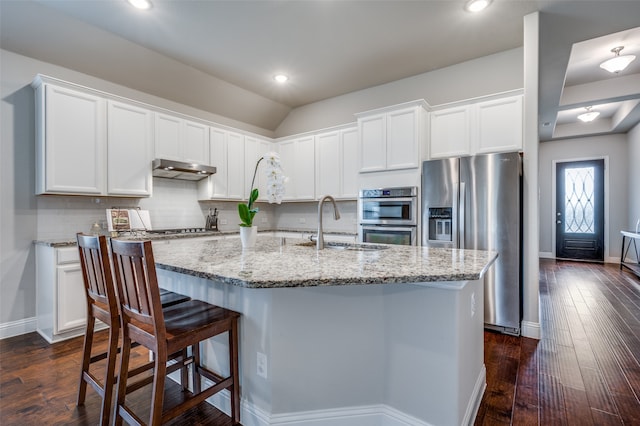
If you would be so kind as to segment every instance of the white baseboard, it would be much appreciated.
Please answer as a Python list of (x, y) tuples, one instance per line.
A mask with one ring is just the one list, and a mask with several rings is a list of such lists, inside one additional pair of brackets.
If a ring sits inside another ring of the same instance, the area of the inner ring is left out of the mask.
[(555, 258), (554, 257), (552, 252), (539, 252), (539, 258), (551, 259)]
[(474, 386), (473, 393), (466, 411), (465, 416), (462, 423), (464, 425), (473, 425), (479, 409), (486, 386), (486, 368), (484, 363)]
[(33, 318), (29, 318), (11, 322), (0, 324), (0, 339), (3, 339), (20, 335), (25, 334), (36, 331), (37, 323), (36, 317), (31, 317)]
[(541, 336), (541, 332), (540, 323), (531, 322), (527, 321), (521, 321), (521, 336), (539, 340)]

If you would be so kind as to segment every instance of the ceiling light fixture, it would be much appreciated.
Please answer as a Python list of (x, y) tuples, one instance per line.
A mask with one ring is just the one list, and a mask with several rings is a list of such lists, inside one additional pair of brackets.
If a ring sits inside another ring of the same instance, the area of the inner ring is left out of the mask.
[(466, 3), (465, 8), (465, 10), (475, 13), (483, 10), (489, 6), (492, 1), (493, 0), (470, 0)]
[(152, 4), (150, 0), (127, 0), (129, 4), (138, 9), (143, 10), (147, 10), (151, 8)]
[(628, 55), (620, 56), (620, 51), (624, 50), (624, 46), (619, 46), (610, 50), (616, 55), (614, 57), (601, 63), (600, 67), (612, 73), (618, 73), (626, 68), (636, 57), (635, 55)]
[(287, 82), (289, 78), (287, 75), (283, 74), (278, 74), (273, 77), (275, 81), (279, 83), (283, 83)]
[(600, 112), (596, 111), (591, 111), (592, 107), (593, 106), (587, 106), (589, 107), (585, 107), (585, 108), (587, 112), (584, 113), (577, 116), (577, 118), (583, 122), (590, 122), (592, 121), (600, 115)]

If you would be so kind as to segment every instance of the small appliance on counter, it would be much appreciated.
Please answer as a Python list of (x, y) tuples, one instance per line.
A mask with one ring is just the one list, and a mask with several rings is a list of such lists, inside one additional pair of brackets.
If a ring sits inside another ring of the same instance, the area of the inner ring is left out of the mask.
[(207, 216), (206, 219), (205, 229), (208, 230), (214, 231), (218, 231), (218, 209), (214, 207), (214, 210), (213, 215), (210, 208)]

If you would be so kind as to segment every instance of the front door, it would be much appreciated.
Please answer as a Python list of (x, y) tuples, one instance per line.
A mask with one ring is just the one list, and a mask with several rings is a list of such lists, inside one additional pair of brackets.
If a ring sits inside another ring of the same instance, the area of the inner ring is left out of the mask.
[(556, 257), (561, 258), (581, 260), (604, 261), (604, 159), (595, 160), (558, 163), (556, 164)]

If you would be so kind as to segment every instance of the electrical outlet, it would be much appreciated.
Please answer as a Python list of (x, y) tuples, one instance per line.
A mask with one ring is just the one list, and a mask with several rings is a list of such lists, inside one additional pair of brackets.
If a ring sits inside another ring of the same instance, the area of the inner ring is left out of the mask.
[(300, 224), (304, 224), (306, 223), (306, 219), (304, 218), (299, 218), (299, 222)]
[(261, 220), (262, 223), (264, 224), (268, 222), (267, 218), (266, 217), (262, 217)]
[(225, 219), (221, 219), (220, 221), (221, 225), (227, 225), (227, 220)]
[(267, 357), (264, 353), (258, 352), (257, 353), (257, 375), (266, 379), (267, 379)]
[(476, 302), (475, 293), (474, 291), (471, 295), (471, 317), (475, 316), (476, 308)]

